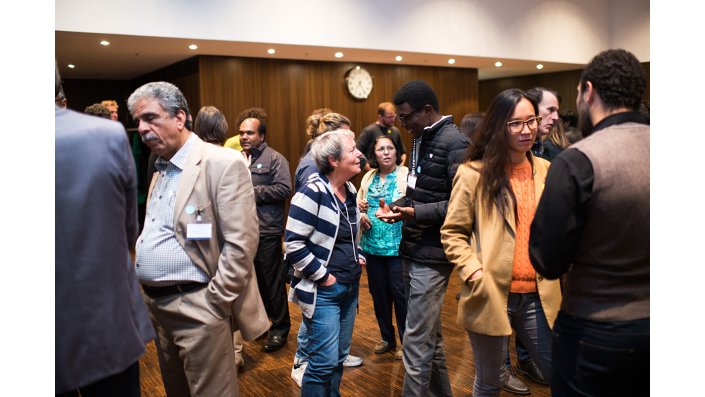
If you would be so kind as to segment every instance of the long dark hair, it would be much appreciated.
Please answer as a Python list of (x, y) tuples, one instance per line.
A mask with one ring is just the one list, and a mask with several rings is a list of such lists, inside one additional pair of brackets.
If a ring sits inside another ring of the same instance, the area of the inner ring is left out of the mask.
[[(509, 89), (502, 92), (495, 97), (487, 110), (486, 114), (472, 138), (472, 142), (468, 149), (466, 161), (482, 160), (483, 166), (476, 170), (480, 172), (479, 184), (482, 189), (482, 195), (488, 212), (492, 211), (493, 203), (503, 217), (509, 209), (509, 204), (504, 198), (504, 194), (507, 193), (516, 207), (516, 198), (511, 189), (509, 178), (508, 168), (511, 164), (506, 135), (507, 129), (507, 123), (511, 118), (518, 103), (524, 98), (530, 101), (534, 108), (534, 114), (538, 113), (538, 107), (534, 99), (519, 89)], [(531, 156), (527, 151), (527, 157), (531, 162)]]

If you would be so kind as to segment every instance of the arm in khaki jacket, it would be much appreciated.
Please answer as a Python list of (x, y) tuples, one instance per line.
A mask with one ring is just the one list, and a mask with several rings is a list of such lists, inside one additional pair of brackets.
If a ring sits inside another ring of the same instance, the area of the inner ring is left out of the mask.
[(239, 294), (250, 280), (254, 270), (253, 262), (259, 240), (258, 227), (253, 189), (250, 180), (248, 171), (243, 161), (238, 159), (229, 164), (225, 169), (216, 186), (210, 186), (215, 190), (215, 211), (217, 227), (221, 240), (220, 254), (217, 259), (218, 263), (208, 288), (211, 302), (224, 309), (229, 309), (231, 304), (238, 298)]
[(478, 270), (484, 268), (478, 257), (476, 250), (470, 242), (476, 221), (475, 217), (477, 201), (476, 202), (479, 177), (479, 173), (471, 168), (466, 164), (462, 164), (458, 169), (453, 182), (453, 186), (444, 223), (441, 229), (441, 238), (448, 260), (456, 266), (460, 278), (466, 284), (470, 276)]
[[(232, 314), (233, 329), (241, 331), (245, 340), (251, 340), (259, 336), (268, 329), (269, 323), (258, 288), (253, 261), (257, 250), (259, 239), (259, 226), (254, 197), (254, 192), (249, 173), (244, 161), (240, 156), (233, 156), (234, 160), (228, 161), (221, 173), (215, 172), (205, 177), (209, 180), (210, 197), (213, 203), (213, 214), (216, 224), (218, 246), (213, 247), (207, 258), (208, 262), (217, 262), (217, 267), (211, 271), (212, 279), (208, 286), (207, 300), (220, 309), (224, 317)], [(213, 254), (219, 252), (219, 256), (215, 258)], [(212, 269), (213, 263), (206, 265)], [(201, 172), (208, 172), (207, 168)]]

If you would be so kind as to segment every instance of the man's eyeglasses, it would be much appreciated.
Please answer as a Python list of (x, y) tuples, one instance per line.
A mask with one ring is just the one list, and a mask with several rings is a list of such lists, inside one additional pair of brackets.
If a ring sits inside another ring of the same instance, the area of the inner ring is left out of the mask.
[(403, 115), (397, 114), (396, 116), (400, 121), (404, 121), (406, 120), (412, 115), (418, 111), (418, 109), (414, 109), (416, 110), (413, 110), (409, 113), (405, 115), (401, 114)]
[(525, 125), (532, 131), (538, 128), (541, 118), (537, 116), (538, 117), (533, 117), (525, 121), (518, 120), (507, 122), (508, 127), (511, 133), (519, 133), (523, 130)]

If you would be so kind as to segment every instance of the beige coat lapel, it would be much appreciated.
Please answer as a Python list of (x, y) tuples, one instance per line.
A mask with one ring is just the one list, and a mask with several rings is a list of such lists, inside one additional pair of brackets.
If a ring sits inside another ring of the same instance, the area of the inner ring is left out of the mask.
[(515, 235), (516, 231), (515, 215), (514, 202), (508, 192), (503, 192), (504, 199), (507, 204), (507, 211), (504, 215), (504, 219), (507, 224), (513, 235)]
[(533, 175), (535, 194), (535, 202), (537, 206), (545, 186), (545, 179), (547, 167), (546, 166), (544, 172), (537, 172), (537, 166), (535, 163), (533, 171)]

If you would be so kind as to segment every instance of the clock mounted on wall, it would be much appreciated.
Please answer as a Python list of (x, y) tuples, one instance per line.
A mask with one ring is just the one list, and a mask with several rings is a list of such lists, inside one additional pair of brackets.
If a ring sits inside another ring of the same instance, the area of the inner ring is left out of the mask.
[(359, 66), (357, 66), (349, 70), (346, 75), (346, 86), (349, 92), (354, 98), (362, 100), (367, 99), (373, 88), (373, 81), (372, 77), (367, 70)]

